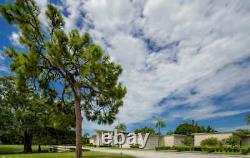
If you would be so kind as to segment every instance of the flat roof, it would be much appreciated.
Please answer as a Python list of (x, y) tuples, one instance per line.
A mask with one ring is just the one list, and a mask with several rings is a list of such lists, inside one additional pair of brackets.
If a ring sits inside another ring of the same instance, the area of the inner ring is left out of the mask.
[(114, 131), (106, 130), (102, 130), (94, 129), (95, 132), (112, 132)]
[(174, 136), (179, 137), (177, 136), (184, 137), (188, 135), (176, 134), (173, 134), (169, 135), (163, 135), (166, 136)]
[(233, 134), (235, 132), (216, 132), (214, 133), (194, 133), (191, 135), (206, 135), (219, 134)]

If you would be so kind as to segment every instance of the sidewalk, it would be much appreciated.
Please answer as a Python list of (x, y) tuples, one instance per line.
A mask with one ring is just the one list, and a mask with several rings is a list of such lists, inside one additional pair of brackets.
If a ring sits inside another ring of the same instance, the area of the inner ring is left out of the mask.
[(234, 158), (239, 157), (246, 158), (250, 158), (250, 155), (244, 156), (232, 156), (211, 154), (193, 153), (174, 152), (168, 152), (150, 151), (144, 150), (146, 151), (140, 150), (122, 150), (118, 149), (102, 148), (88, 148), (92, 151), (105, 152), (114, 153), (118, 154), (116, 153), (124, 153), (122, 154), (134, 156), (138, 158)]

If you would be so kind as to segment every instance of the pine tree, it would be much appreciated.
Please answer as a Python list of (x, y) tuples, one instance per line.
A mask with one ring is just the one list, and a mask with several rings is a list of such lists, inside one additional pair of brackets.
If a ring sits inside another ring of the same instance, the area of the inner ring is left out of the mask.
[(48, 24), (46, 29), (39, 20), (40, 9), (33, 0), (15, 0), (14, 4), (8, 4), (1, 6), (0, 10), (1, 14), (9, 23), (17, 26), (21, 33), (19, 41), (26, 48), (24, 52), (12, 48), (6, 49), (5, 54), (12, 59), (11, 70), (15, 72), (19, 86), (25, 83), (33, 84), (37, 91), (41, 90), (52, 99), (61, 100), (60, 104), (63, 106), (65, 100), (71, 100), (75, 102), (76, 130), (76, 158), (81, 158), (81, 151), (82, 109), (87, 120), (96, 121), (99, 123), (112, 123), (121, 106), (123, 105), (123, 98), (126, 92), (126, 88), (117, 80), (122, 72), (121, 66), (110, 61), (109, 56), (104, 53), (101, 47), (93, 43), (88, 33), (80, 35), (77, 30), (73, 30), (67, 34), (64, 30), (64, 20), (58, 9), (52, 5), (48, 5), (46, 13)]

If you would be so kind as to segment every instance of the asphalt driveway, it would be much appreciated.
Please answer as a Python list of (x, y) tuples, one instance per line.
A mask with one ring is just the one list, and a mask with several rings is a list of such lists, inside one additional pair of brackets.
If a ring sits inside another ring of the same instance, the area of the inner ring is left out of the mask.
[[(245, 157), (250, 158), (250, 156), (229, 156), (221, 155), (209, 154), (191, 153), (172, 152), (162, 152), (150, 151), (144, 150), (146, 151), (140, 150), (122, 150), (122, 153), (128, 155), (134, 156), (138, 158), (236, 158), (238, 157), (247, 158)], [(92, 151), (96, 151), (114, 153), (121, 153), (121, 150), (116, 149), (102, 148), (91, 148)]]

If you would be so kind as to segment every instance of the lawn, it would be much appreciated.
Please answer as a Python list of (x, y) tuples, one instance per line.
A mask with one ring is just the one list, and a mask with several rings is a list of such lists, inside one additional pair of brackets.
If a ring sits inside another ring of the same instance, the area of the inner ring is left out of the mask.
[[(0, 154), (4, 154), (17, 153), (21, 153), (23, 150), (23, 145), (0, 145)], [(37, 145), (33, 145), (32, 148), (33, 152), (37, 152), (38, 148), (38, 147)], [(41, 146), (42, 151), (48, 151), (48, 147), (46, 146)]]
[[(74, 153), (72, 152), (68, 153), (43, 153), (25, 154), (13, 154), (1, 155), (0, 153), (0, 158), (74, 158)], [(83, 154), (84, 158), (134, 158), (132, 157), (123, 155), (111, 154), (107, 153), (93, 152), (84, 152)]]
[[(40, 153), (24, 154), (20, 153), (22, 150), (22, 146), (18, 145), (0, 145), (0, 158), (74, 158), (74, 152), (56, 153)], [(105, 153), (95, 152), (84, 152), (83, 154), (84, 158), (134, 158), (134, 157), (122, 155)], [(34, 149), (37, 149), (37, 146), (34, 146)], [(7, 154), (2, 154), (4, 153), (9, 153)], [(46, 149), (46, 147), (43, 148)]]

